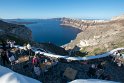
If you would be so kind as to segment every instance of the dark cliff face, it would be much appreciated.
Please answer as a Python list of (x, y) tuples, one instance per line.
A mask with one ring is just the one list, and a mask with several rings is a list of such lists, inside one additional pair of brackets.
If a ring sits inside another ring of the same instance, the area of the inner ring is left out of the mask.
[(0, 29), (7, 30), (5, 31), (11, 30), (15, 28), (20, 27), (22, 25), (18, 25), (5, 22), (1, 20), (0, 21)]
[(13, 37), (13, 35), (24, 40), (26, 40), (31, 41), (32, 39), (32, 34), (31, 30), (27, 28), (27, 27), (23, 25), (19, 25), (5, 22), (1, 20), (0, 21), (0, 33), (1, 37), (3, 34), (4, 36), (7, 35), (12, 35)]

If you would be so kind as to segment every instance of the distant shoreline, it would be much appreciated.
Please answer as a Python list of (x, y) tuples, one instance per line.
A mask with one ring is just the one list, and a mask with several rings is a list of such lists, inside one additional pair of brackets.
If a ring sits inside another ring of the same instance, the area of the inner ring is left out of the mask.
[(25, 24), (34, 24), (38, 22), (22, 22), (12, 21), (11, 23), (24, 25)]
[[(80, 31), (77, 35), (81, 33), (83, 30), (83, 29), (84, 28), (80, 27), (70, 24), (66, 24), (62, 23), (59, 25), (63, 26), (73, 28), (80, 30)], [(76, 35), (75, 39), (72, 40), (68, 43), (60, 46), (60, 47), (65, 48), (66, 46), (77, 38), (77, 37)]]
[(82, 28), (74, 25), (68, 24), (59, 24), (62, 26), (67, 26), (79, 29), (82, 31), (84, 29)]

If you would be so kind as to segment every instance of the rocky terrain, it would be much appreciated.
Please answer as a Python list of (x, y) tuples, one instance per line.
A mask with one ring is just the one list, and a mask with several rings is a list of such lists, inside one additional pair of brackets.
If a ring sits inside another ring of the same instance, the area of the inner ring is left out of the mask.
[(110, 50), (114, 48), (121, 47), (123, 47), (124, 45), (124, 33), (123, 35), (124, 31), (124, 15), (117, 17), (115, 17), (111, 20), (77, 20), (73, 19), (65, 18), (62, 19), (62, 25), (66, 26), (70, 26), (78, 28), (82, 30), (82, 32), (81, 32), (77, 35), (76, 39), (75, 39), (68, 44), (64, 46), (63, 47), (67, 50), (72, 49), (76, 46), (80, 47), (81, 49), (81, 51), (88, 51), (89, 53), (89, 55), (102, 53)]
[(13, 38), (13, 36), (19, 39), (20, 38), (23, 40), (31, 41), (32, 39), (32, 34), (31, 30), (26, 27), (23, 25), (19, 25), (5, 22), (1, 20), (0, 21), (0, 37), (4, 36), (2, 37), (8, 36), (12, 36)]
[(123, 20), (124, 18), (124, 14), (122, 15), (113, 17), (111, 20)]

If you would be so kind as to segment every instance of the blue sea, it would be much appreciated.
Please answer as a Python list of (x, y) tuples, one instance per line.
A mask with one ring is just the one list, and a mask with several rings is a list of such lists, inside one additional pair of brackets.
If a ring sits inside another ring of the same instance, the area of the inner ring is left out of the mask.
[(33, 37), (33, 39), (34, 41), (43, 43), (44, 42), (50, 42), (59, 46), (69, 43), (71, 40), (75, 39), (77, 35), (80, 31), (80, 30), (75, 28), (62, 26), (60, 25), (61, 23), (61, 21), (56, 19), (32, 19), (28, 20), (15, 20), (18, 22), (36, 22), (34, 23), (28, 24), (24, 24), (30, 29), (31, 29)]

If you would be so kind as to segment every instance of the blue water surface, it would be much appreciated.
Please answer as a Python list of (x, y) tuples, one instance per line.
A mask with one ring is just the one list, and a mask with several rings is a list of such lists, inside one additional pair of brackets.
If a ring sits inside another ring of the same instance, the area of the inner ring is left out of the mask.
[(29, 24), (26, 25), (27, 27), (31, 29), (33, 37), (33, 40), (37, 42), (50, 42), (55, 44), (59, 46), (69, 43), (71, 40), (75, 39), (77, 35), (80, 31), (80, 30), (70, 27), (61, 26), (60, 23), (61, 25), (61, 21), (59, 20), (50, 19), (48, 20), (44, 19), (46, 20), (38, 20), (37, 23)]
[(22, 23), (27, 22), (33, 22), (31, 23), (25, 23), (26, 26), (30, 29), (31, 29), (33, 38), (34, 41), (43, 43), (46, 42), (50, 42), (59, 46), (69, 43), (71, 40), (75, 39), (77, 35), (80, 31), (81, 30), (71, 27), (63, 26), (59, 25), (61, 24), (61, 21), (58, 19), (6, 19), (8, 20), (3, 20), (11, 23), (20, 22), (24, 22)]

